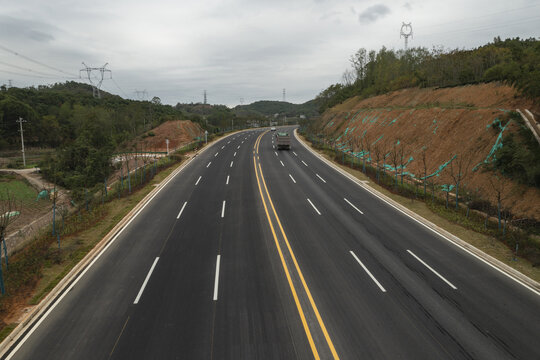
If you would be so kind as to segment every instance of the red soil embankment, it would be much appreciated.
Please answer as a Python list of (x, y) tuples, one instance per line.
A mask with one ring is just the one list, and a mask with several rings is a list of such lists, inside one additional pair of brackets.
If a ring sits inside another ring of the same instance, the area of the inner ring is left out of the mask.
[[(436, 174), (429, 178), (437, 184), (453, 184), (452, 171), (456, 174), (459, 158), (467, 166), (462, 184), (467, 189), (496, 205), (496, 192), (494, 188), (501, 185), (500, 180), (494, 181), (493, 174), (484, 170), (480, 164), (493, 162), (493, 150), (504, 145), (503, 138), (508, 132), (516, 132), (520, 125), (513, 120), (509, 122), (509, 112), (518, 109), (529, 109), (538, 115), (539, 105), (530, 100), (519, 97), (514, 88), (496, 83), (437, 89), (406, 89), (363, 100), (355, 97), (325, 112), (315, 127), (339, 149), (348, 150), (359, 156), (369, 147), (373, 158), (375, 149), (386, 156), (385, 163), (392, 166), (392, 151), (402, 151), (407, 163), (405, 170), (418, 179), (424, 176), (422, 153), (426, 151), (427, 174)], [(509, 210), (516, 216), (540, 220), (540, 190), (522, 186), (514, 182), (504, 180), (503, 207)]]
[(141, 137), (136, 140), (132, 145), (137, 151), (167, 151), (166, 139), (169, 139), (169, 150), (175, 149), (194, 141), (198, 137), (204, 136), (204, 130), (199, 125), (194, 123), (189, 120), (175, 120), (173, 121), (168, 121), (153, 129), (147, 132)]

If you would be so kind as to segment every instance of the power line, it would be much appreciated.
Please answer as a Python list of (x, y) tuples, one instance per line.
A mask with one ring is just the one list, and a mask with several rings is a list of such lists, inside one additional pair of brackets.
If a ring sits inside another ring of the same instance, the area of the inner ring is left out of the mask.
[[(0, 72), (4, 73), (9, 74), (27, 77), (33, 78), (48, 79), (55, 79), (64, 78), (66, 77), (54, 76), (44, 76), (27, 74), (10, 71), (6, 70), (1, 70), (0, 68)], [(69, 78), (72, 79), (79, 79), (77, 78)]]
[(457, 33), (468, 32), (472, 32), (488, 30), (495, 28), (499, 28), (500, 29), (505, 26), (509, 26), (520, 25), (524, 23), (531, 22), (536, 22), (540, 20), (540, 16), (536, 16), (528, 18), (506, 22), (498, 22), (492, 25), (488, 24), (484, 25), (485, 26), (479, 25), (472, 27), (452, 30), (441, 32), (430, 33), (425, 35), (426, 37), (429, 36), (443, 34)]
[(461, 18), (458, 20), (443, 23), (439, 23), (427, 26), (421, 27), (417, 27), (420, 29), (427, 29), (435, 27), (439, 27), (454, 24), (472, 20), (477, 21), (478, 19), (490, 17), (495, 15), (506, 14), (510, 12), (512, 12), (531, 8), (540, 6), (540, 2), (539, 4), (535, 4), (530, 6), (512, 9), (510, 9), (498, 12), (482, 15), (466, 18)]
[(61, 76), (57, 75), (34, 70), (30, 68), (23, 67), (0, 61), (0, 64), (10, 67), (30, 72), (34, 74), (40, 75), (57, 78), (61, 78), (76, 79), (76, 77), (69, 77)]
[(116, 86), (121, 92), (121, 93), (125, 96), (123, 97), (127, 99), (128, 97), (127, 95), (117, 83), (114, 78), (113, 79), (111, 75), (111, 79)]
[(55, 67), (51, 66), (48, 65), (44, 63), (30, 58), (17, 52), (6, 47), (0, 44), (0, 49), (13, 54), (14, 55), (36, 64), (47, 68), (70, 76), (77, 76), (72, 73), (69, 73)]

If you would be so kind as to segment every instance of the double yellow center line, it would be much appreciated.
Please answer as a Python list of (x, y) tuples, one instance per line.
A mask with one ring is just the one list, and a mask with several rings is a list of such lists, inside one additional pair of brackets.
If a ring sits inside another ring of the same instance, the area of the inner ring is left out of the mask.
[(301, 271), (293, 251), (287, 238), (268, 191), (260, 163), (257, 164), (259, 150), (259, 146), (262, 136), (267, 132), (263, 132), (257, 139), (254, 146), (253, 162), (260, 195), (271, 231), (279, 254), (284, 271), (298, 311), (309, 343), (315, 359), (321, 359), (314, 341), (311, 330), (306, 319), (305, 313), (300, 302), (299, 297), (286, 261), (273, 223), (272, 218), (269, 212), (266, 199), (271, 207), (272, 213), (277, 223), (290, 257), (296, 270), (296, 273), (302, 284), (307, 297), (326, 341), (329, 349), (334, 359), (339, 359), (337, 353), (322, 319)]

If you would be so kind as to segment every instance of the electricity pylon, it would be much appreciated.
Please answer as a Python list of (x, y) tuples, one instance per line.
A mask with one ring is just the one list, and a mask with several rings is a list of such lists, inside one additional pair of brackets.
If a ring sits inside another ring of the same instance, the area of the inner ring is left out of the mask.
[[(85, 68), (80, 70), (79, 77), (81, 77), (81, 72), (86, 72), (87, 79), (92, 87), (93, 91), (93, 96), (97, 98), (101, 98), (100, 92), (100, 88), (103, 81), (105, 77), (105, 73), (110, 74), (108, 79), (112, 79), (112, 74), (111, 70), (105, 68), (109, 63), (105, 63), (102, 67), (91, 67), (87, 66), (83, 61), (82, 63)], [(93, 81), (91, 76), (93, 71), (97, 71), (100, 73), (100, 77), (94, 79), (98, 81), (96, 82)]]
[(405, 23), (403, 22), (401, 27), (400, 34), (400, 38), (403, 37), (404, 37), (405, 50), (407, 50), (408, 46), (408, 41), (409, 35), (412, 39), (413, 33), (413, 32), (411, 23)]

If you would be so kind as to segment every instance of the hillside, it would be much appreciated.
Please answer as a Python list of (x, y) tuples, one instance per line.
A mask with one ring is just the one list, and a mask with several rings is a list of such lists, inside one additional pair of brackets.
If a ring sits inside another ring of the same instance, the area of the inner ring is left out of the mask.
[[(431, 181), (438, 185), (445, 185), (452, 188), (455, 183), (452, 174), (456, 175), (459, 162), (463, 164), (461, 193), (488, 200), (496, 205), (497, 188), (502, 188), (502, 206), (516, 216), (540, 220), (540, 191), (538, 187), (524, 185), (512, 180), (495, 178), (493, 171), (485, 170), (496, 163), (498, 151), (505, 148), (509, 133), (516, 136), (524, 126), (512, 112), (516, 109), (529, 109), (538, 116), (540, 109), (535, 101), (519, 96), (515, 88), (497, 83), (484, 84), (440, 89), (430, 88), (411, 88), (365, 99), (353, 97), (325, 112), (312, 130), (330, 144), (359, 158), (365, 153), (373, 163), (378, 157), (388, 171), (394, 171), (392, 153), (403, 153), (405, 161), (404, 170), (409, 178)], [(427, 178), (424, 174), (423, 156), (424, 150), (426, 155)]]
[(135, 149), (141, 151), (152, 151), (161, 152), (166, 151), (166, 140), (169, 139), (169, 150), (176, 149), (193, 141), (198, 138), (204, 138), (204, 131), (198, 124), (188, 120), (174, 120), (172, 121), (168, 121), (149, 131), (138, 137), (126, 147), (129, 149)]
[(237, 113), (241, 113), (250, 112), (254, 114), (266, 116), (273, 116), (276, 114), (285, 115), (288, 117), (298, 117), (303, 114), (307, 117), (311, 117), (318, 116), (318, 106), (314, 99), (302, 104), (296, 104), (280, 101), (259, 101), (246, 105), (240, 105), (235, 107), (234, 110)]

